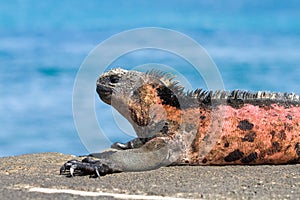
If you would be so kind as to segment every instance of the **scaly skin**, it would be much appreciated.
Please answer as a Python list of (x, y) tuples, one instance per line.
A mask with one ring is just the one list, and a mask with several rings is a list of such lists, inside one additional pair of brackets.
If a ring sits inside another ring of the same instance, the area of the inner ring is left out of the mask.
[[(124, 144), (116, 143), (111, 146), (116, 149), (110, 149), (101, 153), (92, 154), (100, 159), (101, 166), (92, 161), (89, 167), (85, 161), (77, 170), (99, 175), (98, 170), (102, 165), (106, 167), (104, 171), (114, 172), (125, 171), (136, 171), (153, 169), (161, 166), (186, 164), (191, 165), (261, 164), (283, 164), (300, 163), (300, 101), (298, 95), (290, 94), (264, 92), (252, 93), (237, 90), (232, 92), (220, 91), (213, 92), (198, 90), (189, 93), (183, 92), (183, 88), (173, 81), (170, 75), (159, 72), (144, 73), (119, 69), (115, 69), (101, 75), (97, 82), (97, 92), (102, 100), (116, 109), (131, 123), (136, 132), (138, 138)], [(71, 168), (76, 170), (76, 167), (72, 167), (72, 162), (64, 165), (64, 171)], [(86, 166), (86, 170), (82, 169)]]
[[(250, 104), (246, 104), (239, 109), (224, 105), (220, 105), (215, 112), (219, 112), (224, 115), (223, 121), (216, 125), (218, 129), (222, 130), (211, 150), (206, 156), (199, 156), (199, 149), (201, 149), (201, 144), (204, 145), (203, 139), (212, 131), (208, 128), (211, 123), (211, 111), (203, 111), (202, 119), (197, 120), (199, 125), (196, 139), (193, 142), (186, 156), (189, 164), (210, 165), (241, 164), (275, 164), (300, 163), (300, 151), (299, 147), (300, 141), (300, 109), (297, 105), (289, 108), (275, 104), (271, 104), (269, 108), (256, 106)], [(193, 123), (193, 120), (186, 119), (184, 123)], [(186, 115), (191, 116), (194, 111), (187, 111)]]

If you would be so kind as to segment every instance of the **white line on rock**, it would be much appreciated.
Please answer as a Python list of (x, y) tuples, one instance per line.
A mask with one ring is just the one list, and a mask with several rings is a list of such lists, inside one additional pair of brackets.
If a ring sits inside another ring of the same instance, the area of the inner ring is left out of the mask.
[(84, 196), (107, 196), (122, 199), (132, 199), (151, 200), (189, 200), (191, 199), (183, 198), (179, 198), (163, 196), (154, 196), (138, 195), (120, 194), (116, 193), (96, 192), (83, 191), (79, 190), (63, 189), (43, 188), (34, 187), (29, 189), (29, 192), (36, 192), (52, 194), (57, 193), (61, 193), (77, 195)]

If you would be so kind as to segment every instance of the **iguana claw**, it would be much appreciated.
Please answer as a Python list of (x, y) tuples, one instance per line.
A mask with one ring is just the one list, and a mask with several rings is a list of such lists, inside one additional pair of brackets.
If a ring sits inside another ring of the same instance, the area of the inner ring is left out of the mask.
[(90, 175), (96, 178), (97, 177), (103, 176), (109, 173), (111, 173), (111, 170), (108, 165), (107, 165), (103, 163), (102, 164), (100, 160), (94, 160), (90, 158), (84, 158), (82, 161), (74, 160), (67, 161), (60, 169), (60, 174), (62, 174), (66, 172), (69, 172), (68, 176), (72, 177), (76, 175)]

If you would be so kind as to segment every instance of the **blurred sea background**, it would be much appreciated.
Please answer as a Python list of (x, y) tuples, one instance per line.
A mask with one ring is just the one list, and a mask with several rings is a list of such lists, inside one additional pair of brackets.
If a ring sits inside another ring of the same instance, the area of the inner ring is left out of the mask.
[[(74, 125), (72, 111), (72, 93), (77, 71), (89, 52), (101, 42), (113, 35), (129, 29), (148, 27), (159, 27), (171, 29), (182, 32), (195, 40), (205, 48), (218, 67), (226, 89), (263, 90), (300, 93), (300, 0), (281, 1), (277, 0), (213, 1), (208, 0), (182, 1), (177, 0), (167, 1), (154, 0), (150, 1), (129, 0), (125, 1), (114, 0), (110, 1), (54, 0), (48, 1), (26, 0), (14, 0), (8, 1), (0, 0), (0, 156), (8, 156), (28, 153), (49, 152), (58, 152), (81, 155), (88, 153), (81, 141)], [(107, 68), (122, 66), (128, 69), (146, 63), (159, 63), (173, 67), (181, 72), (191, 83), (193, 87), (201, 84), (193, 77), (193, 73), (185, 61), (175, 56), (165, 52), (147, 50), (123, 56)], [(95, 95), (96, 112), (102, 128), (111, 142), (128, 140), (132, 137), (122, 132), (114, 120), (111, 108), (105, 104)]]

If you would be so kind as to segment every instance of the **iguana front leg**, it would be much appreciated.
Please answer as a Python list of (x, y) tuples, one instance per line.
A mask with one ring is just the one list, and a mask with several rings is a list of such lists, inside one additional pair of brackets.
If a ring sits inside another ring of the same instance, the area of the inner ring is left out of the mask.
[(170, 149), (167, 143), (164, 138), (154, 138), (141, 147), (140, 148), (124, 150), (109, 149), (101, 153), (91, 155), (95, 157), (100, 159), (98, 160), (94, 160), (90, 158), (86, 158), (81, 161), (73, 160), (68, 161), (61, 167), (60, 172), (62, 174), (69, 171), (69, 176), (74, 176), (75, 174), (88, 175), (93, 175), (96, 177), (111, 173), (117, 172), (128, 171), (142, 171), (155, 169), (160, 167), (169, 165), (172, 163), (169, 159), (170, 155)]

